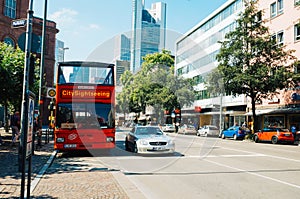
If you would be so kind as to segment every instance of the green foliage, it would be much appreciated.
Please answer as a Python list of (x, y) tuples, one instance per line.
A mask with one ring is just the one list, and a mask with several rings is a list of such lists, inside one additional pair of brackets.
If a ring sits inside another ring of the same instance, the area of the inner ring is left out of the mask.
[(224, 93), (224, 86), (223, 77), (218, 68), (216, 68), (211, 71), (211, 73), (207, 76), (206, 85), (207, 91), (213, 95), (214, 96), (216, 96)]
[(173, 70), (174, 58), (171, 56), (169, 51), (164, 50), (160, 53), (157, 53), (146, 55), (140, 71), (133, 75), (127, 70), (121, 77), (121, 81), (124, 88), (117, 98), (118, 104), (123, 104), (121, 109), (125, 112), (128, 111), (137, 113), (141, 112), (145, 113), (146, 106), (151, 106), (155, 108), (155, 112), (158, 113), (166, 109), (172, 110), (176, 107), (181, 107), (185, 105), (190, 105), (194, 100), (193, 88), (190, 80), (180, 78), (174, 75)]
[[(0, 92), (1, 90), (0, 103), (2, 104), (16, 110), (16, 109), (21, 110), (21, 104), (23, 92), (24, 67), (25, 53), (19, 49), (20, 48), (15, 49), (11, 46), (4, 43), (0, 42), (0, 73), (1, 77), (0, 82)], [(38, 81), (34, 81), (34, 85), (30, 86), (30, 88), (34, 92), (38, 91)], [(38, 75), (38, 61), (35, 66), (35, 75)]]
[(246, 5), (244, 12), (240, 14), (236, 29), (226, 35), (221, 47), (220, 52), (217, 56), (217, 59), (219, 63), (218, 68), (223, 77), (225, 91), (234, 95), (244, 94), (251, 98), (252, 108), (254, 120), (254, 129), (256, 129), (255, 101), (262, 99), (282, 88), (287, 87), (292, 76), (291, 69), (294, 58), (291, 54), (294, 51), (284, 51), (284, 46), (277, 45), (268, 32), (268, 28), (264, 26), (264, 22), (260, 20), (262, 14), (257, 9), (256, 3), (253, 1), (248, 1)]

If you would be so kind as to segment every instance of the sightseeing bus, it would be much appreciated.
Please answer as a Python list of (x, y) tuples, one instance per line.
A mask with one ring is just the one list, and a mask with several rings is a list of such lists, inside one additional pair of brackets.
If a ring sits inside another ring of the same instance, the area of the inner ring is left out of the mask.
[(114, 65), (105, 63), (95, 62), (84, 62), (73, 61), (69, 62), (62, 62), (58, 63), (56, 88), (54, 141), (54, 148), (60, 151), (77, 150), (86, 150), (92, 149), (115, 148), (115, 90), (114, 69)]

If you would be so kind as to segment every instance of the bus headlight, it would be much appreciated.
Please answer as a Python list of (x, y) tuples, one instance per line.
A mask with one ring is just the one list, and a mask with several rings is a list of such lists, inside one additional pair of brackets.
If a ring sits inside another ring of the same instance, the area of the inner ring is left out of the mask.
[(106, 142), (113, 142), (114, 140), (114, 138), (112, 137), (107, 137), (106, 140)]
[(63, 143), (64, 142), (64, 138), (59, 138), (61, 137), (57, 138), (56, 137), (56, 142), (59, 143)]

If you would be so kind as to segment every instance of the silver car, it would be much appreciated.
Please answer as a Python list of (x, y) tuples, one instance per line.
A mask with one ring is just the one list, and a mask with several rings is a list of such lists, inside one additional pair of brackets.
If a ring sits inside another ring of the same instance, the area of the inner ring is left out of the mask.
[(136, 126), (126, 135), (125, 144), (125, 148), (127, 151), (131, 151), (135, 153), (174, 153), (175, 149), (175, 144), (173, 140), (168, 136), (162, 132), (160, 128), (157, 126)]

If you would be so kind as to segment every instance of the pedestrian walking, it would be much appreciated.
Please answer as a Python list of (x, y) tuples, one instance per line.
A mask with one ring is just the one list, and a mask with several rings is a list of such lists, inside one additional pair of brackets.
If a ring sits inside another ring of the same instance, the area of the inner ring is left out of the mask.
[(295, 140), (296, 137), (296, 132), (297, 130), (295, 125), (292, 125), (291, 127), (291, 131), (294, 137)]
[(18, 111), (16, 111), (14, 115), (11, 117), (11, 121), (12, 135), (12, 145), (16, 145), (15, 144), (19, 137), (20, 133), (20, 112)]

